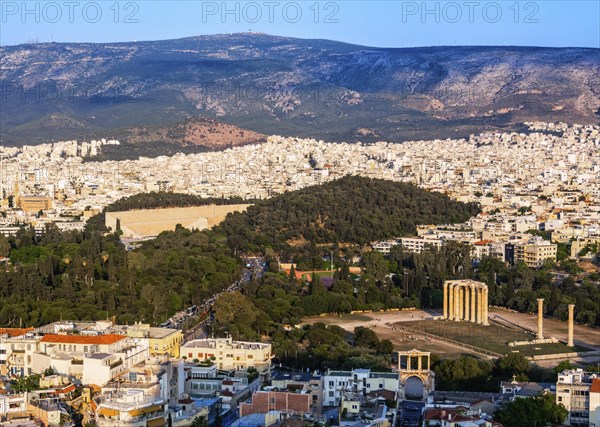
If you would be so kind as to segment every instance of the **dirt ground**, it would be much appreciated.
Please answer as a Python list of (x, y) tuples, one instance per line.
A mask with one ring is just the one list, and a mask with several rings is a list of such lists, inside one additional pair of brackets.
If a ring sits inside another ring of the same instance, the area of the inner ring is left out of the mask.
[[(407, 310), (402, 311), (379, 313), (358, 313), (340, 316), (316, 316), (305, 318), (303, 324), (313, 324), (319, 322), (330, 324), (335, 324), (350, 332), (359, 325), (373, 329), (381, 339), (391, 339), (395, 349), (401, 351), (415, 348), (450, 357), (455, 357), (473, 353), (463, 347), (444, 342), (434, 341), (397, 330), (393, 327), (395, 323), (406, 323), (409, 327), (411, 322), (417, 322), (428, 319), (440, 314), (435, 312), (420, 310)], [(600, 329), (574, 324), (574, 341), (577, 346), (600, 350)], [(523, 313), (515, 313), (498, 309), (490, 308), (489, 315), (491, 320), (497, 316), (537, 332), (537, 316)], [(567, 340), (567, 323), (554, 319), (544, 318), (544, 335), (548, 337), (553, 336), (561, 340)], [(585, 364), (596, 363), (600, 357), (573, 358), (572, 363)], [(560, 361), (550, 360), (539, 364), (551, 366), (555, 365)]]
[[(590, 327), (582, 325), (574, 324), (574, 344), (584, 347), (588, 347), (592, 350), (600, 350), (600, 329)], [(495, 316), (499, 316), (512, 322), (520, 325), (534, 331), (537, 331), (537, 315), (521, 313), (515, 313), (498, 309), (490, 308), (489, 315), (492, 320)], [(568, 330), (567, 322), (549, 318), (543, 318), (543, 335), (546, 337), (555, 337), (560, 340), (567, 340)]]
[(463, 347), (444, 342), (436, 341), (431, 341), (424, 337), (415, 336), (406, 332), (395, 330), (393, 325), (398, 322), (407, 323), (420, 321), (433, 318), (436, 313), (420, 310), (408, 310), (404, 311), (379, 313), (361, 313), (338, 316), (314, 316), (305, 318), (303, 323), (308, 324), (313, 324), (319, 322), (337, 325), (350, 332), (352, 332), (356, 326), (363, 326), (373, 329), (377, 334), (380, 339), (390, 339), (397, 351), (416, 349), (424, 351), (431, 351), (432, 353), (445, 355), (449, 357), (459, 357), (460, 355), (474, 354)]

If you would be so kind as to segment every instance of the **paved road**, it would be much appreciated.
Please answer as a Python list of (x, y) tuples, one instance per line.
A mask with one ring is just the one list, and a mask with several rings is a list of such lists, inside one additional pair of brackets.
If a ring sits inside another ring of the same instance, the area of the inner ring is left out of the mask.
[[(250, 282), (253, 278), (253, 276), (260, 277), (263, 273), (266, 267), (263, 260), (260, 258), (254, 258), (250, 260), (246, 260), (248, 267), (243, 269), (241, 278), (237, 281), (233, 283), (226, 289), (212, 296), (212, 297), (196, 308), (196, 313), (209, 313), (216, 299), (221, 295), (228, 292), (233, 292), (242, 288), (245, 283)], [(186, 331), (184, 335), (184, 342), (196, 339), (206, 338), (206, 328), (210, 321), (210, 317), (208, 317), (203, 320)], [(183, 313), (189, 317), (193, 315), (188, 315), (186, 310), (175, 315), (172, 319)]]

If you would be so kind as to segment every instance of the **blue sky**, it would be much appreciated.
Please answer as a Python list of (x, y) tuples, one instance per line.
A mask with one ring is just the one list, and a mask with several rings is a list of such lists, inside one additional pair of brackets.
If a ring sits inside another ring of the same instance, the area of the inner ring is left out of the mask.
[(443, 1), (319, 1), (315, 0), (299, 1), (272, 0), (244, 1), (115, 1), (46, 0), (40, 1), (0, 0), (0, 42), (3, 46), (31, 41), (82, 42), (103, 42), (168, 39), (195, 35), (254, 31), (277, 35), (305, 38), (323, 38), (365, 45), (387, 47), (403, 47), (445, 45), (496, 45), (600, 47), (600, 0), (530, 1), (481, 1), (477, 0)]

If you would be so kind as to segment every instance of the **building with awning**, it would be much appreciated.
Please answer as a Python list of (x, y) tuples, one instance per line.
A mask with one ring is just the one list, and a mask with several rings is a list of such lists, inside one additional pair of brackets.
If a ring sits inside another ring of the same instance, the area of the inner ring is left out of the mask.
[(168, 415), (168, 404), (167, 399), (147, 393), (142, 389), (127, 389), (122, 391), (109, 393), (100, 397), (95, 419), (98, 427), (115, 427), (119, 426), (138, 427), (161, 427), (165, 425)]
[(150, 414), (150, 413), (162, 411), (163, 408), (159, 405), (151, 405), (153, 406), (143, 407), (145, 408), (135, 409), (129, 412), (129, 414), (133, 417), (138, 417), (144, 415)]

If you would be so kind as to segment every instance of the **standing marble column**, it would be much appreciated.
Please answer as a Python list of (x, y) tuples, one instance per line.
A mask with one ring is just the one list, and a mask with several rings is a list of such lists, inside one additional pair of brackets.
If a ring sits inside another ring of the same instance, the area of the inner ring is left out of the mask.
[(574, 332), (574, 309), (575, 305), (573, 304), (569, 304), (568, 307), (568, 341), (567, 345), (570, 347), (574, 347), (573, 334), (574, 336), (573, 330)]
[(476, 287), (473, 285), (471, 285), (471, 309), (470, 320), (471, 322), (475, 322), (477, 321), (476, 316)]
[(448, 320), (452, 320), (453, 318), (453, 284), (449, 282), (448, 291)]
[(483, 320), (483, 325), (489, 325), (488, 318), (488, 289), (487, 287), (483, 289), (483, 317), (482, 322)]
[(468, 323), (471, 319), (471, 307), (472, 301), (471, 303), (471, 298), (469, 298), (471, 291), (471, 285), (467, 286), (469, 287), (465, 287), (465, 319)]
[(454, 316), (454, 320), (456, 321), (460, 320), (460, 287), (458, 284), (454, 286), (454, 303), (455, 303), (454, 307), (455, 311)]
[(465, 309), (466, 311), (465, 302), (465, 295), (466, 289), (464, 285), (461, 285), (461, 320), (464, 320), (465, 318)]
[(444, 319), (448, 319), (448, 284), (446, 281), (443, 286), (443, 293), (444, 291), (443, 298), (443, 317)]
[(544, 299), (540, 298), (537, 299), (538, 305), (538, 326), (537, 339), (543, 339), (543, 305)]
[(478, 287), (477, 292), (477, 305), (478, 303), (477, 312), (477, 323), (481, 324), (482, 322), (483, 324), (483, 289)]

